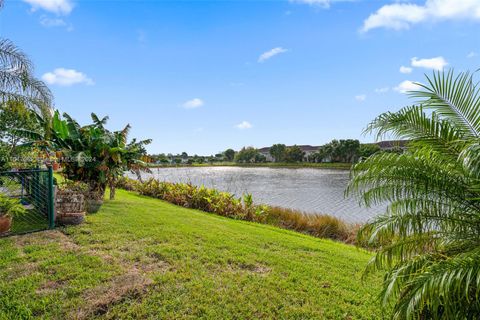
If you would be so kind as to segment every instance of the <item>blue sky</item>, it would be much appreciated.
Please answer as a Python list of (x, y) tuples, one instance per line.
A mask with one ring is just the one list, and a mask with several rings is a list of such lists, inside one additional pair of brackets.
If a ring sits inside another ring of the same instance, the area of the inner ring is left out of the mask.
[(132, 137), (154, 139), (149, 152), (213, 154), (230, 147), (238, 149), (246, 145), (261, 147), (275, 143), (320, 145), (336, 138), (357, 138), (363, 141), (371, 141), (372, 137), (363, 137), (361, 131), (377, 114), (413, 103), (401, 91), (412, 86), (407, 81), (422, 81), (425, 73), (444, 68), (453, 68), (457, 71), (480, 68), (480, 0), (367, 1), (300, 0), (292, 1), (132, 1), (8, 0), (0, 14), (0, 36), (11, 39), (29, 55), (35, 63), (37, 76), (47, 81), (55, 96), (55, 106), (62, 111), (68, 112), (82, 123), (88, 123), (90, 112), (110, 116), (110, 128), (118, 129), (129, 123), (133, 126)]

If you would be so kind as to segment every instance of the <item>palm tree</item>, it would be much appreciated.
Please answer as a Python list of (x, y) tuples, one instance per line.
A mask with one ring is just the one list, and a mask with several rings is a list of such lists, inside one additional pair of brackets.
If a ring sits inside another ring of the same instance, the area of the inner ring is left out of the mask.
[(381, 298), (384, 307), (392, 308), (393, 319), (476, 319), (480, 318), (480, 90), (471, 73), (466, 72), (455, 75), (453, 71), (436, 73), (410, 95), (419, 100), (418, 104), (404, 108), (397, 112), (388, 112), (379, 116), (367, 127), (366, 132), (376, 132), (377, 139), (387, 135), (411, 141), (405, 153), (377, 153), (354, 166), (347, 194), (357, 194), (366, 206), (388, 202), (387, 212), (372, 220), (361, 229), (358, 235), (359, 242), (367, 243), (378, 248), (365, 271), (386, 270)]
[(52, 95), (49, 89), (44, 83), (33, 76), (33, 66), (31, 62), (25, 54), (9, 40), (5, 39), (0, 39), (0, 102), (4, 103), (8, 101), (17, 101), (22, 103), (26, 106), (45, 116), (49, 116), (52, 100)]

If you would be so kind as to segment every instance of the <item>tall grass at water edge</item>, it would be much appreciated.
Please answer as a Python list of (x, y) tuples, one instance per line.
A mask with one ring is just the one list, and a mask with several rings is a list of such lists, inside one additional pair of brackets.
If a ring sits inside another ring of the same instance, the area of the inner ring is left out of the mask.
[(308, 214), (298, 210), (255, 204), (250, 194), (245, 194), (241, 197), (237, 197), (231, 193), (185, 183), (173, 183), (152, 179), (142, 182), (124, 177), (117, 182), (117, 187), (131, 191), (135, 191), (142, 195), (157, 198), (180, 206), (204, 211), (235, 219), (267, 224), (321, 238), (327, 238), (351, 244), (356, 244), (356, 235), (359, 225), (347, 223), (333, 216), (322, 214)]

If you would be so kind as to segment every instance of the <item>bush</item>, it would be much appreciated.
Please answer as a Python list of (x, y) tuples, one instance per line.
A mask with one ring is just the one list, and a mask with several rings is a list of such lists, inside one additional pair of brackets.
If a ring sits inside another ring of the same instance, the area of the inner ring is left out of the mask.
[(117, 187), (131, 191), (136, 191), (143, 195), (156, 198), (187, 208), (196, 209), (235, 219), (243, 220), (267, 224), (311, 235), (316, 237), (325, 238), (351, 243), (355, 243), (355, 233), (359, 226), (352, 226), (333, 216), (316, 214), (309, 214), (296, 210), (255, 204), (252, 195), (246, 194), (239, 198), (230, 193), (207, 188), (203, 186), (199, 187), (191, 184), (164, 182), (152, 179), (142, 183), (136, 180), (123, 177), (117, 182)]
[(11, 217), (18, 216), (22, 215), (26, 213), (26, 210), (20, 202), (20, 200), (18, 199), (11, 198), (2, 194), (0, 194), (0, 217), (3, 216), (9, 216)]
[(132, 191), (137, 191), (137, 187), (139, 186), (140, 182), (136, 180), (131, 179), (126, 177), (121, 177), (117, 180), (116, 185), (117, 187), (125, 190)]

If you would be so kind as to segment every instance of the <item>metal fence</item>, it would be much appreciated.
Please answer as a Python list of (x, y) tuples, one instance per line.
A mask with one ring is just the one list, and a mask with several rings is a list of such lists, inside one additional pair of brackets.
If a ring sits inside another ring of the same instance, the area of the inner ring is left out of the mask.
[(47, 169), (22, 170), (16, 171), (0, 172), (0, 193), (12, 198), (19, 199), (20, 203), (25, 207), (26, 213), (11, 217), (12, 221), (11, 228), (7, 233), (3, 233), (2, 236), (15, 234), (19, 234), (54, 228), (54, 202), (53, 179), (53, 172), (51, 167)]

